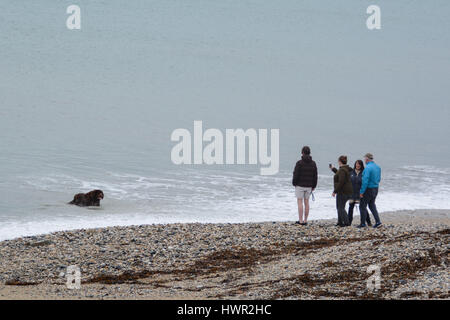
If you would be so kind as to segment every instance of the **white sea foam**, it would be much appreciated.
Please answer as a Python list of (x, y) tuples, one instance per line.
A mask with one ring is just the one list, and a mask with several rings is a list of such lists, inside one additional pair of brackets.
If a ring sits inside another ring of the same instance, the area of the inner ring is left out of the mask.
[[(283, 173), (275, 177), (267, 177), (231, 172), (197, 172), (188, 170), (183, 176), (178, 173), (167, 174), (155, 177), (123, 173), (100, 174), (94, 182), (80, 177), (56, 173), (44, 176), (32, 175), (19, 177), (23, 182), (17, 197), (21, 202), (25, 193), (29, 203), (12, 214), (0, 216), (0, 240), (61, 230), (124, 225), (184, 222), (248, 222), (297, 220), (297, 208), (289, 173)], [(411, 170), (408, 167), (386, 173), (377, 201), (379, 212), (409, 209), (450, 209), (450, 191), (448, 181), (442, 174), (442, 170), (429, 167)], [(319, 175), (319, 188), (315, 192), (315, 201), (311, 201), (310, 219), (320, 219), (336, 217), (335, 199), (331, 197), (332, 187), (332, 175)], [(66, 205), (74, 193), (91, 190), (98, 187), (104, 191), (105, 197), (100, 210), (92, 210)], [(431, 183), (427, 180), (430, 174), (435, 175)]]

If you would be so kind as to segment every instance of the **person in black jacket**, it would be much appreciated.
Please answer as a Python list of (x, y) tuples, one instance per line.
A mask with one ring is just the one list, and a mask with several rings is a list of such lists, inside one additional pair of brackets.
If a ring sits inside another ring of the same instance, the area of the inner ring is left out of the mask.
[[(348, 213), (350, 226), (352, 223), (353, 217), (353, 213), (355, 205), (360, 203), (360, 195), (359, 193), (361, 188), (362, 182), (362, 176), (364, 169), (364, 164), (362, 160), (357, 160), (354, 165), (354, 167), (350, 174), (350, 176), (353, 188), (353, 193), (351, 198), (349, 201), (349, 209)], [(369, 226), (372, 226), (371, 221), (369, 215), (367, 215), (366, 221)]]
[(318, 175), (316, 163), (312, 160), (310, 148), (307, 146), (302, 147), (302, 158), (296, 163), (293, 175), (292, 183), (295, 188), (295, 194), (297, 198), (298, 209), (299, 219), (296, 223), (302, 225), (307, 225), (307, 221), (309, 213), (309, 198), (312, 192), (317, 186)]

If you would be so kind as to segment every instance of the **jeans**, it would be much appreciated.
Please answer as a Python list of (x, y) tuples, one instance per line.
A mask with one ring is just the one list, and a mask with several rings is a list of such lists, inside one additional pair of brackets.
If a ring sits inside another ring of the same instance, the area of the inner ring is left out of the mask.
[(347, 213), (345, 209), (346, 202), (350, 199), (350, 196), (343, 194), (338, 193), (336, 196), (336, 205), (338, 217), (338, 225), (341, 226), (348, 226), (350, 225), (349, 220)]
[[(354, 208), (356, 204), (357, 203), (353, 202), (349, 204), (349, 208), (348, 212), (349, 222), (351, 226), (353, 219), (353, 214)], [(367, 224), (371, 225), (370, 215), (366, 215), (366, 220)]]
[(361, 221), (361, 225), (365, 225), (365, 223), (369, 214), (368, 213), (367, 206), (368, 206), (375, 219), (376, 223), (381, 223), (375, 202), (378, 192), (378, 188), (367, 188), (365, 193), (364, 194), (360, 204)]

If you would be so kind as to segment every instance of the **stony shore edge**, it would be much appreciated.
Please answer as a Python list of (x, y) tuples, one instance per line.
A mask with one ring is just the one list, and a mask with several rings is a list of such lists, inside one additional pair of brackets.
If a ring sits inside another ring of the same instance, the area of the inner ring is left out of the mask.
[[(0, 299), (418, 299), (449, 299), (450, 274), (448, 270), (449, 254), (450, 210), (415, 210), (381, 214), (384, 224), (382, 228), (360, 230), (354, 227), (340, 228), (334, 226), (335, 220), (312, 220), (308, 226), (300, 226), (290, 222), (277, 222), (226, 224), (179, 224), (118, 227), (68, 231), (4, 241), (0, 242)], [(73, 264), (81, 269), (81, 289), (70, 290), (66, 286), (66, 268)], [(371, 274), (366, 271), (372, 265), (380, 268), (381, 288), (370, 292), (367, 287), (367, 280)]]

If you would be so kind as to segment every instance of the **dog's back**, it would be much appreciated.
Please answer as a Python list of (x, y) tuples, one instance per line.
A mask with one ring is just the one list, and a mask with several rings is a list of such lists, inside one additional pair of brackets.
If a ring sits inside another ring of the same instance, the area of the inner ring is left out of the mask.
[(94, 190), (84, 194), (85, 193), (80, 193), (75, 195), (73, 200), (67, 204), (72, 204), (80, 206), (100, 206), (100, 202), (104, 197), (103, 191), (101, 190)]
[(80, 193), (75, 195), (73, 200), (67, 204), (82, 205), (86, 202), (86, 198), (84, 193)]

